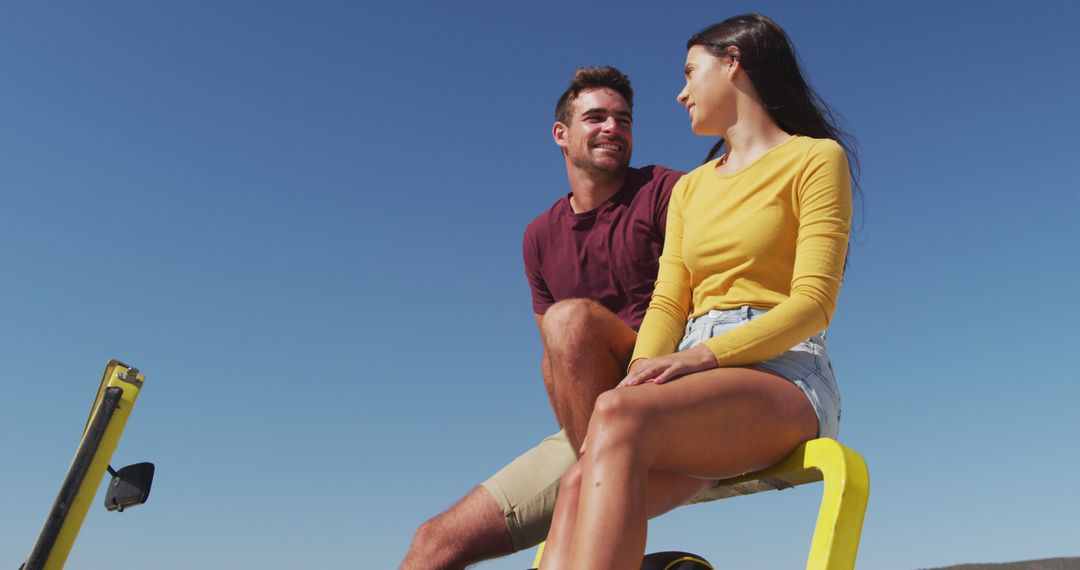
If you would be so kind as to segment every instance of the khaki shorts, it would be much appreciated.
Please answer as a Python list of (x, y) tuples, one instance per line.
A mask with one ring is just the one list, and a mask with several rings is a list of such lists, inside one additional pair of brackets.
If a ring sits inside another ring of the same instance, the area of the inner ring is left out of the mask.
[(564, 430), (543, 439), (540, 443), (517, 458), (482, 484), (501, 507), (506, 520), (515, 552), (527, 549), (545, 540), (551, 523), (561, 475), (577, 461)]

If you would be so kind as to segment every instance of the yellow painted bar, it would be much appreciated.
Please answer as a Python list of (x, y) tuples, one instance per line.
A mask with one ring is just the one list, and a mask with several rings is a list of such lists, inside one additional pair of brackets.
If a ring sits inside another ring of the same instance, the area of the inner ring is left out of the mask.
[(823, 474), (824, 484), (823, 496), (807, 563), (807, 570), (854, 570), (869, 493), (869, 476), (865, 460), (856, 452), (830, 439), (817, 439), (803, 446), (805, 467), (819, 470)]
[(546, 542), (541, 542), (537, 548), (537, 552), (533, 564), (533, 568), (539, 568), (541, 560), (543, 555), (544, 549)]
[(122, 395), (108, 424), (105, 433), (83, 481), (70, 508), (56, 540), (44, 566), (45, 570), (61, 570), (66, 561), (120, 439), (128, 418), (145, 380), (144, 376), (137, 370), (115, 360), (110, 360), (107, 365), (84, 430), (84, 438), (107, 388), (121, 388)]

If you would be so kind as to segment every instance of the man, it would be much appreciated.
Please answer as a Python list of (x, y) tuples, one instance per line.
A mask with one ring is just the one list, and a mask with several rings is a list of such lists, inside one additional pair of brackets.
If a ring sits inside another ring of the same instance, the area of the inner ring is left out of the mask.
[(657, 166), (629, 168), (632, 146), (632, 91), (628, 78), (612, 66), (578, 69), (570, 85), (558, 101), (552, 135), (563, 154), (571, 192), (527, 226), (523, 244), (525, 267), (544, 350), (542, 373), (553, 410), (563, 430), (526, 452), (445, 512), (419, 526), (402, 569), (462, 568), (472, 563), (529, 548), (542, 541), (548, 532), (560, 477), (576, 460), (597, 395), (616, 386), (623, 376), (654, 286), (664, 234), (667, 206), (671, 190), (681, 173)]

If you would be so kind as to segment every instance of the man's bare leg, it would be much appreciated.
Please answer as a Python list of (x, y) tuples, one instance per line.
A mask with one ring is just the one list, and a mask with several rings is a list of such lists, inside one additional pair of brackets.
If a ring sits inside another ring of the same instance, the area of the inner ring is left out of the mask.
[(457, 570), (480, 561), (511, 554), (513, 547), (507, 523), (500, 507), (493, 497), (482, 487), (477, 487), (460, 501), (444, 512), (423, 523), (417, 530), (407, 555), (401, 566), (401, 570)]
[(579, 449), (586, 434), (595, 401), (600, 394), (615, 387), (623, 377), (636, 340), (636, 333), (613, 313), (595, 301), (583, 299), (573, 299), (559, 302), (551, 306), (543, 316), (540, 325), (545, 354), (545, 383), (549, 390), (557, 420), (566, 431), (575, 452)]

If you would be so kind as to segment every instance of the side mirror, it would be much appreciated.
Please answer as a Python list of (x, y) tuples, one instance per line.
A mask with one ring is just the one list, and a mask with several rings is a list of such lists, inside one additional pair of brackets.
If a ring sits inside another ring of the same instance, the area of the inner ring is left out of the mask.
[(107, 510), (112, 511), (122, 512), (129, 507), (145, 503), (149, 496), (155, 468), (153, 463), (146, 462), (126, 466), (115, 473), (111, 468), (109, 470), (113, 477), (108, 487), (105, 498), (105, 506)]

